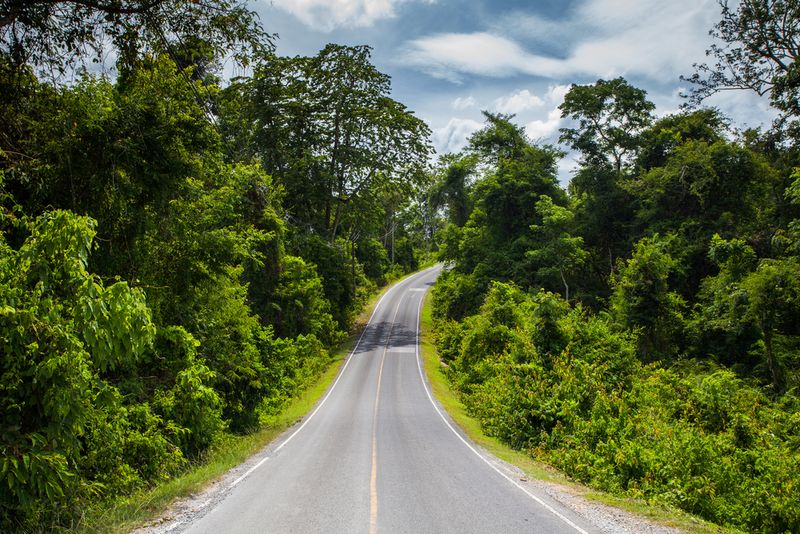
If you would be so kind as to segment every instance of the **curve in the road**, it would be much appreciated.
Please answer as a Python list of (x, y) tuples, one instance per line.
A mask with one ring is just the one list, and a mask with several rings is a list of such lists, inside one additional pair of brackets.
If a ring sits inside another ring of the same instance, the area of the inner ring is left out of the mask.
[(434, 399), (424, 375), (419, 350), (420, 314), (425, 291), (433, 284), (440, 270), (437, 266), (412, 276), (391, 287), (377, 303), (368, 323), (331, 387), (314, 410), (260, 461), (232, 483), (225, 497), (215, 507), (200, 511), (191, 524), (173, 525), (192, 533), (293, 532), (394, 533), (497, 532), (588, 533), (593, 527), (583, 518), (546, 495), (519, 483), (470, 442), (453, 424)]

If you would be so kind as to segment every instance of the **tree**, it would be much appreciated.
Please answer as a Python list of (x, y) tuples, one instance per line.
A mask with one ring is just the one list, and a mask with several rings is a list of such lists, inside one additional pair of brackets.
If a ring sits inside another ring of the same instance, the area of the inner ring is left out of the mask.
[(695, 64), (696, 73), (686, 79), (695, 85), (688, 95), (690, 103), (697, 105), (710, 96), (721, 91), (734, 90), (750, 90), (760, 95), (769, 94), (771, 104), (787, 118), (800, 117), (800, 3), (796, 0), (743, 0), (732, 7), (728, 0), (720, 0), (722, 18), (709, 33), (723, 44), (713, 44), (707, 52), (707, 56), (713, 56), (716, 61), (713, 65)]
[(455, 261), (452, 278), (441, 283), (448, 286), (441, 294), (449, 294), (451, 317), (471, 312), (492, 281), (513, 281), (526, 289), (535, 283), (525, 254), (534, 247), (534, 232), (530, 226), (541, 224), (542, 216), (536, 209), (537, 202), (546, 195), (557, 206), (567, 205), (566, 193), (559, 187), (556, 172), (556, 162), (562, 153), (550, 146), (536, 146), (526, 137), (522, 128), (510, 123), (509, 118), (486, 113), (486, 127), (472, 136), (469, 151), (479, 157), (484, 164), (484, 175), (477, 178), (469, 193), (473, 208), (465, 225), (461, 227), (451, 224), (444, 231), (441, 259)]
[(758, 260), (752, 248), (740, 239), (723, 240), (719, 235), (713, 235), (709, 255), (720, 268), (720, 273), (703, 281), (692, 327), (699, 335), (704, 348), (728, 362), (746, 363), (755, 356), (757, 362), (766, 364), (766, 373), (776, 393), (782, 393), (786, 387), (786, 351), (778, 341), (796, 332), (800, 314), (800, 266), (795, 258), (765, 259)]
[(675, 355), (678, 347), (679, 336), (683, 327), (683, 316), (684, 300), (670, 288), (670, 279), (680, 268), (680, 264), (670, 253), (669, 249), (675, 236), (662, 237), (657, 234), (650, 238), (643, 238), (637, 243), (632, 256), (612, 278), (613, 293), (610, 304), (610, 311), (619, 324), (625, 328), (639, 332), (639, 354), (644, 361), (652, 361), (669, 358)]
[[(626, 182), (624, 186), (635, 195), (640, 206), (638, 218), (651, 231), (674, 231), (693, 220), (707, 228), (730, 227), (752, 223), (757, 220), (756, 208), (760, 203), (763, 188), (772, 178), (770, 170), (756, 154), (742, 146), (720, 139), (710, 143), (703, 140), (688, 140), (680, 142), (673, 148), (663, 166), (655, 167)], [(704, 249), (712, 231), (702, 237)]]
[(262, 29), (254, 12), (247, 9), (246, 3), (239, 0), (0, 0), (0, 55), (7, 61), (16, 66), (28, 64), (62, 73), (79, 61), (100, 61), (106, 46), (110, 43), (119, 55), (122, 62), (127, 64), (139, 57), (142, 50), (167, 51), (170, 41), (199, 40), (205, 42), (220, 58), (226, 51), (233, 50), (240, 61), (247, 62), (248, 53), (271, 48), (271, 39)]
[(561, 141), (582, 154), (582, 166), (570, 182), (569, 188), (574, 201), (576, 224), (592, 257), (587, 270), (587, 281), (601, 292), (608, 292), (607, 283), (615, 265), (615, 259), (628, 253), (634, 239), (634, 199), (621, 185), (623, 170), (632, 163), (641, 145), (640, 134), (651, 123), (654, 106), (646, 98), (645, 92), (628, 84), (622, 77), (610, 81), (598, 80), (595, 84), (586, 86), (572, 85), (560, 107), (563, 116), (577, 122), (574, 127), (561, 129)]
[(447, 215), (451, 223), (461, 227), (467, 223), (472, 207), (468, 192), (469, 180), (476, 169), (477, 161), (475, 157), (449, 154), (440, 158), (441, 169), (437, 178), (437, 182), (433, 185), (431, 194), (433, 206), (443, 206), (447, 207)]
[(523, 128), (511, 122), (515, 115), (482, 111), (487, 126), (473, 134), (469, 138), (469, 150), (479, 156), (490, 164), (496, 165), (503, 159), (513, 159), (520, 156), (522, 152), (530, 143)]
[(401, 104), (389, 97), (390, 79), (371, 64), (371, 49), (366, 46), (350, 47), (330, 44), (314, 57), (270, 58), (257, 70), (253, 80), (253, 121), (264, 134), (256, 138), (259, 153), (267, 171), (279, 178), (287, 189), (286, 203), (291, 215), (335, 241), (343, 221), (361, 196), (373, 194), (371, 190), (384, 182), (408, 196), (421, 181), (430, 151), (428, 127)]
[(659, 119), (641, 133), (640, 145), (635, 163), (643, 169), (647, 170), (664, 165), (677, 148), (687, 141), (703, 141), (709, 144), (725, 139), (724, 133), (729, 127), (728, 121), (717, 109), (708, 108), (667, 115)]
[(112, 84), (108, 79), (84, 76), (72, 87), (55, 90), (40, 82), (31, 82), (33, 86), (8, 113), (15, 114), (15, 127), (0, 139), (0, 149), (17, 154), (1, 163), (6, 168), (7, 188), (16, 198), (23, 199), (32, 213), (39, 213), (51, 206), (89, 215), (98, 221), (101, 252), (95, 256), (94, 266), (102, 276), (120, 275), (127, 279), (136, 279), (139, 267), (133, 259), (136, 240), (143, 233), (152, 214), (164, 211), (170, 201), (180, 195), (180, 188), (187, 178), (202, 176), (218, 164), (219, 137), (195, 96), (201, 82), (187, 82), (169, 57), (163, 55), (139, 60)]
[(609, 278), (615, 267), (615, 260), (628, 254), (635, 236), (635, 197), (620, 185), (618, 173), (607, 165), (586, 165), (579, 169), (570, 182), (569, 187), (575, 219), (576, 233), (583, 237), (586, 248), (590, 255), (586, 266), (584, 284), (591, 286), (599, 293), (608, 293), (608, 284)]
[(536, 204), (536, 210), (542, 220), (541, 224), (532, 225), (531, 229), (534, 233), (534, 248), (526, 253), (526, 257), (535, 267), (536, 277), (543, 283), (551, 281), (556, 274), (563, 284), (565, 293), (565, 300), (569, 301), (570, 293), (567, 277), (583, 264), (589, 254), (583, 249), (583, 241), (582, 237), (571, 235), (574, 214), (568, 208), (556, 205), (549, 196), (543, 195)]
[(646, 92), (630, 85), (622, 77), (608, 81), (600, 79), (594, 85), (582, 86), (573, 84), (560, 107), (562, 118), (569, 118), (578, 122), (577, 128), (562, 128), (560, 141), (582, 153), (587, 163), (598, 164), (608, 163), (609, 158), (618, 175), (621, 171), (623, 166), (638, 147), (638, 134), (651, 122), (654, 105), (646, 99)]

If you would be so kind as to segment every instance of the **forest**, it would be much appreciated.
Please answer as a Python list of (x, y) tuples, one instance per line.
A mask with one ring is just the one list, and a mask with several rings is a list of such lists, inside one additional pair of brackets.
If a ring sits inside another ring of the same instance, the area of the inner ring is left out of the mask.
[[(279, 57), (254, 15), (235, 2), (166, 0), (155, 2), (3, 2), (0, 65), (0, 429), (0, 531), (52, 530), (77, 525), (86, 506), (161, 483), (202, 460), (205, 452), (227, 434), (249, 433), (319, 376), (368, 296), (387, 280), (416, 269), (425, 248), (420, 195), (431, 150), (427, 125), (390, 96), (390, 79), (372, 66), (369, 47), (328, 46), (312, 57)], [(220, 75), (223, 59), (249, 65), (250, 75), (223, 82)], [(92, 61), (109, 50), (116, 54), (115, 75), (91, 73)]]
[[(800, 4), (791, 1), (742, 2), (737, 8), (724, 7), (715, 35), (725, 44), (709, 51), (717, 65), (698, 65), (687, 109), (660, 117), (645, 93), (621, 78), (571, 86), (560, 109), (571, 125), (561, 130), (561, 144), (580, 153), (580, 165), (566, 191), (559, 186), (555, 167), (562, 149), (533, 143), (509, 116), (485, 112), (486, 126), (470, 138), (468, 149), (443, 161), (438, 182), (449, 223), (441, 232), (440, 260), (451, 265), (432, 289), (436, 342), (448, 376), (468, 409), (489, 433), (597, 489), (678, 508), (717, 523), (751, 532), (800, 532), (800, 151)], [(767, 94), (780, 117), (768, 130), (739, 130), (715, 109), (696, 105), (712, 93), (732, 88)]]
[[(800, 4), (794, 0), (752, 0), (733, 7), (724, 2), (709, 65), (696, 65), (684, 111), (660, 115), (644, 91), (619, 78), (571, 87), (560, 109), (569, 126), (561, 130), (560, 147), (533, 142), (510, 115), (484, 111), (485, 123), (461, 153), (434, 155), (427, 124), (391, 96), (391, 80), (372, 64), (370, 47), (330, 44), (313, 56), (281, 57), (271, 36), (244, 3), (233, 0), (0, 0), (0, 520), (1, 531), (55, 530), (79, 525), (84, 508), (163, 483), (198, 463), (215, 443), (256, 430), (320, 375), (370, 295), (387, 282), (435, 260), (447, 266), (432, 292), (436, 344), (452, 385), (485, 431), (597, 489), (678, 508), (720, 524), (751, 531), (800, 532), (800, 129)], [(716, 109), (701, 105), (706, 97), (731, 88), (765, 94), (780, 117), (766, 130), (740, 130)], [(580, 165), (566, 189), (559, 185), (556, 165), (567, 149), (580, 154)], [(239, 64), (247, 75), (223, 77), (224, 62)], [(113, 74), (92, 67), (113, 58)]]

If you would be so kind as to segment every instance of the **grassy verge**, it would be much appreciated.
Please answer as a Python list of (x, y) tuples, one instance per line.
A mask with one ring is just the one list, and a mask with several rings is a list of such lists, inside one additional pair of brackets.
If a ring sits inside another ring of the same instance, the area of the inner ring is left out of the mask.
[(310, 411), (329, 388), (356, 342), (380, 298), (391, 285), (387, 285), (383, 290), (373, 296), (356, 319), (351, 333), (335, 352), (329, 366), (316, 382), (291, 401), (283, 412), (272, 418), (257, 432), (243, 436), (228, 436), (218, 444), (210, 449), (202, 460), (182, 475), (154, 488), (138, 492), (112, 502), (104, 502), (88, 509), (80, 524), (70, 531), (77, 533), (118, 533), (129, 532), (135, 528), (149, 523), (163, 516), (168, 507), (177, 500), (201, 491), (232, 468), (240, 464), (261, 450)]
[(422, 310), (420, 340), (422, 357), (426, 373), (434, 395), (450, 416), (465, 432), (472, 440), (496, 457), (519, 467), (530, 477), (567, 486), (572, 492), (590, 500), (625, 510), (663, 525), (674, 527), (687, 532), (710, 534), (733, 533), (738, 531), (723, 528), (675, 509), (649, 504), (643, 501), (625, 498), (593, 490), (572, 481), (556, 469), (532, 458), (523, 452), (513, 449), (496, 439), (484, 434), (478, 421), (467, 414), (466, 409), (450, 386), (441, 366), (432, 338), (431, 294), (427, 293)]

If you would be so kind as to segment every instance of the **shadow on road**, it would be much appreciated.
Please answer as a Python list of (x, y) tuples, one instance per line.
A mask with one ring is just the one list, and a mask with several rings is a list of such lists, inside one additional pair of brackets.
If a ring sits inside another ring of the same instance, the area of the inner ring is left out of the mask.
[(382, 350), (387, 344), (387, 337), (391, 331), (391, 336), (389, 340), (389, 350), (400, 348), (414, 348), (416, 341), (416, 332), (403, 325), (396, 324), (392, 329), (392, 323), (388, 321), (378, 322), (367, 326), (363, 336), (354, 354), (359, 354), (368, 353), (378, 349)]

